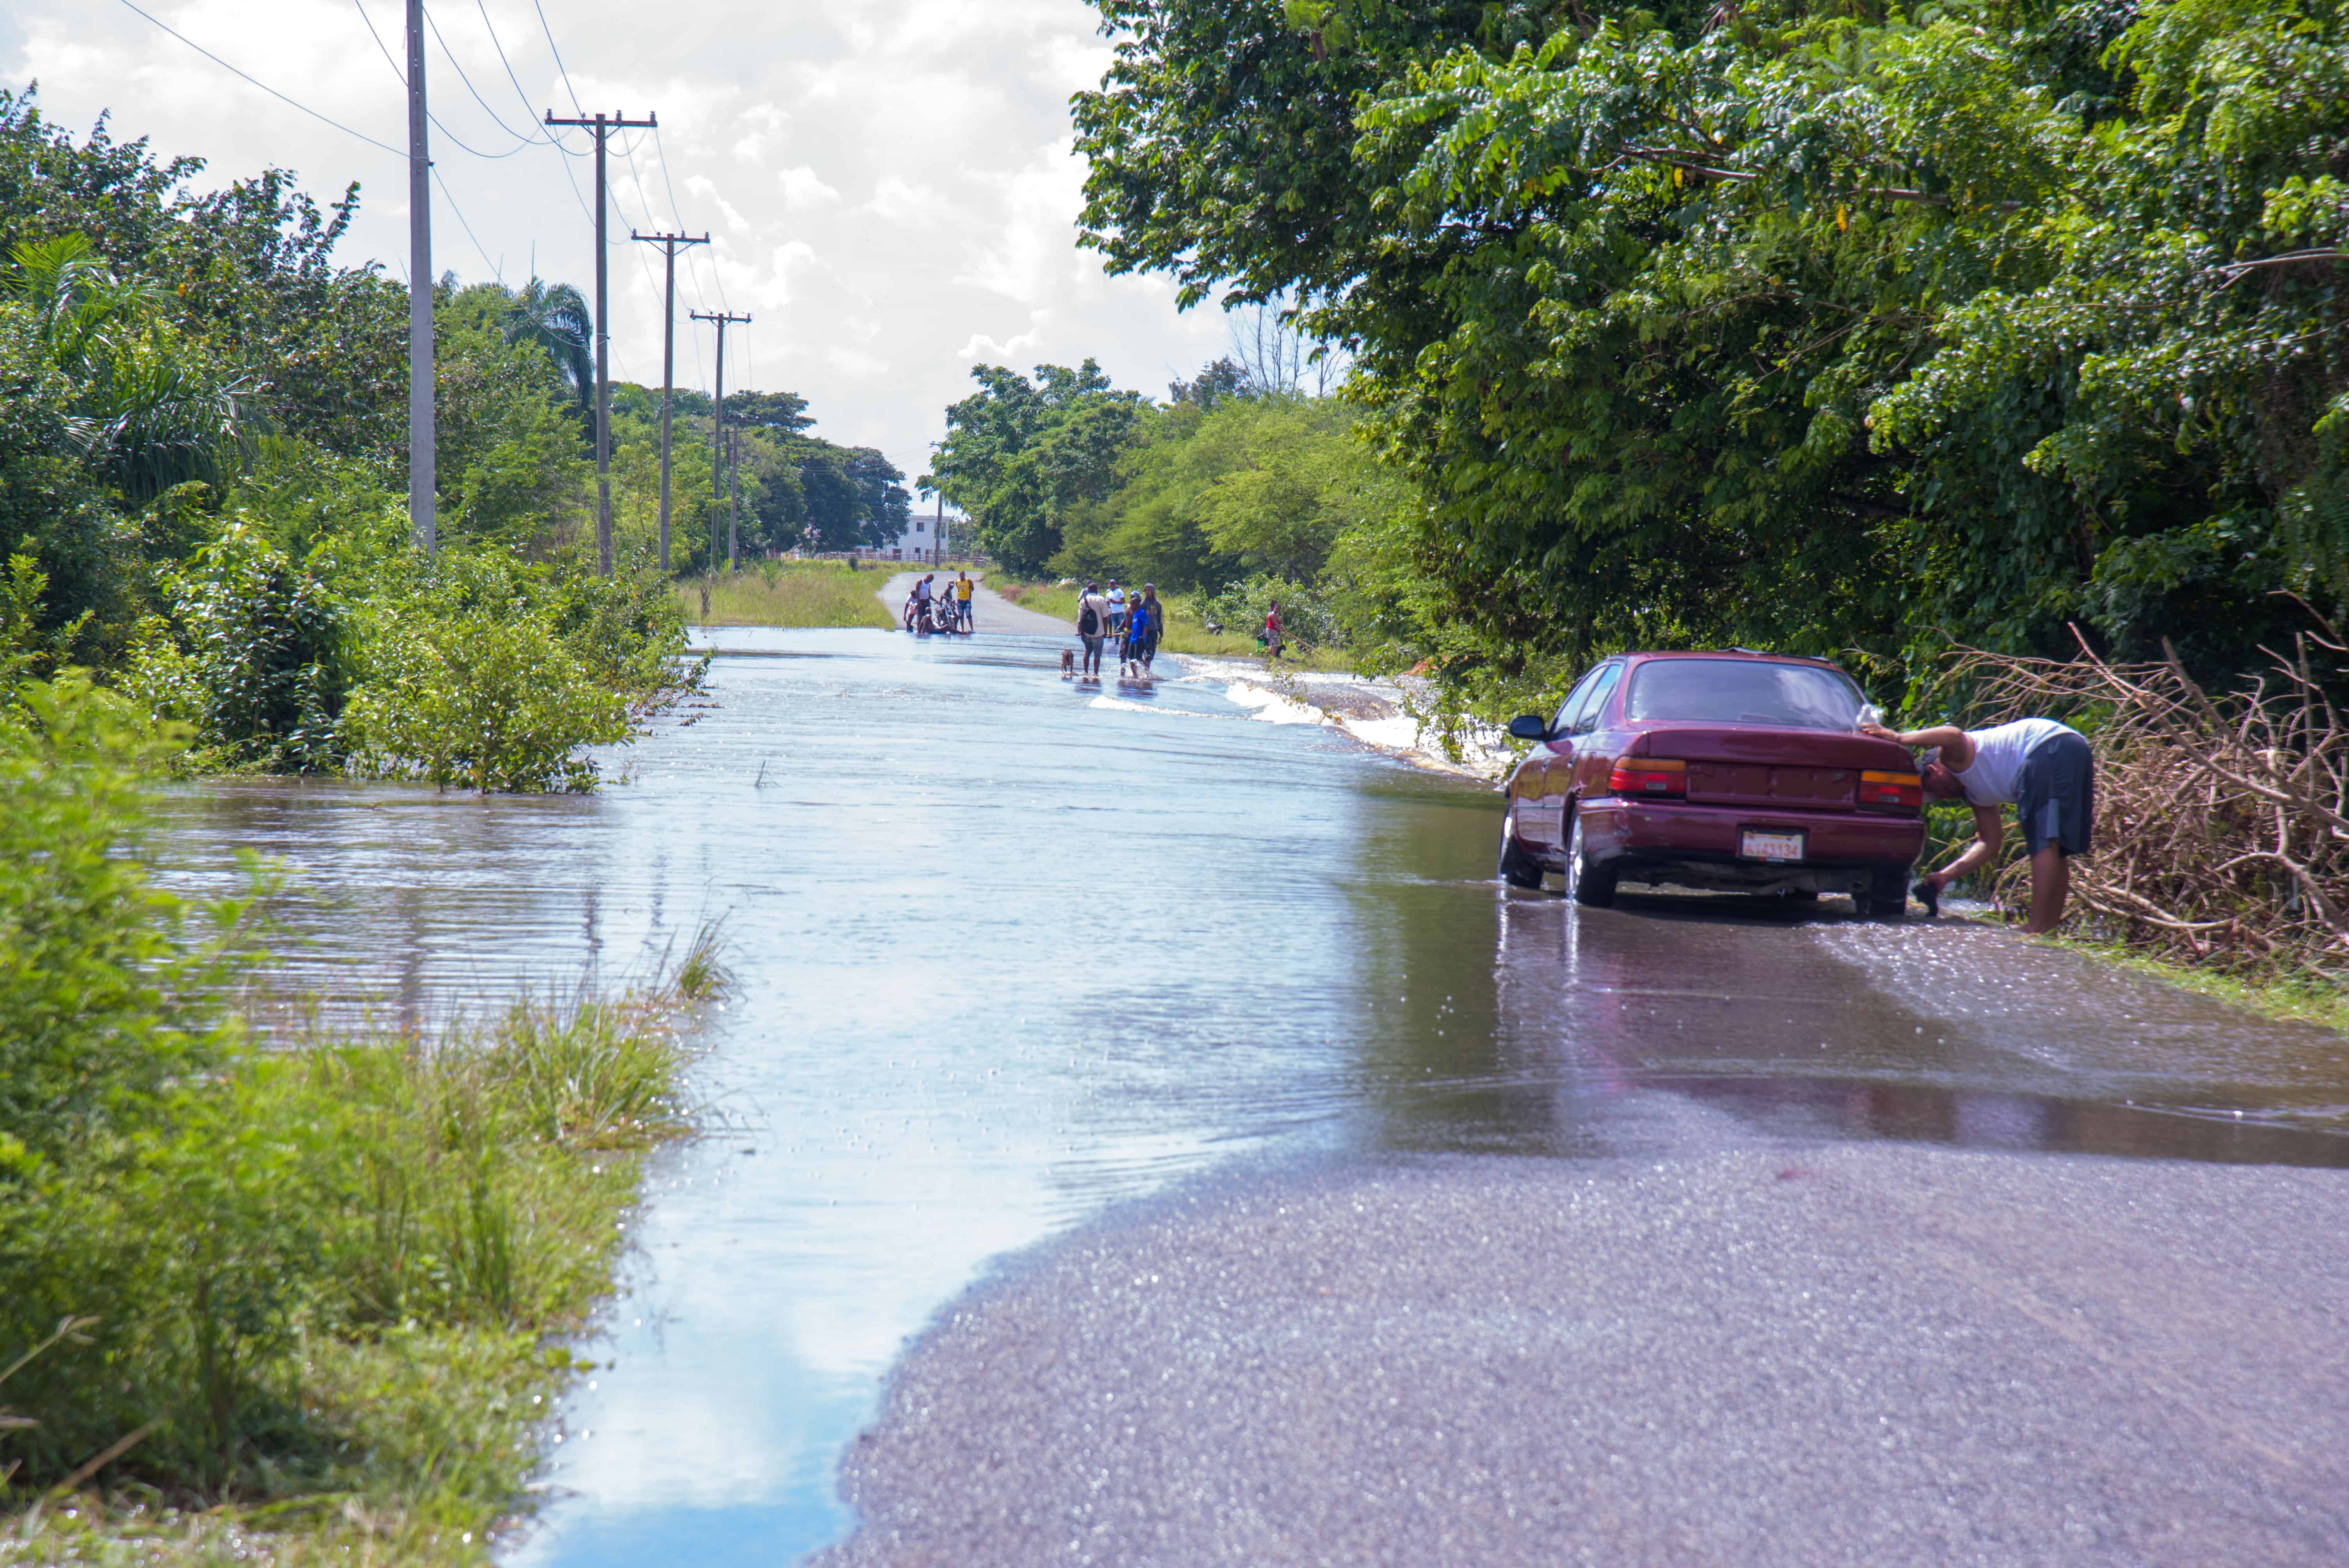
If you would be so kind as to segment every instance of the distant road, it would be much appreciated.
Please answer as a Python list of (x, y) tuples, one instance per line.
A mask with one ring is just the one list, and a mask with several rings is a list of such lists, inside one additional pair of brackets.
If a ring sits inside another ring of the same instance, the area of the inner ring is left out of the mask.
[[(1073, 628), (1069, 622), (1017, 606), (985, 586), (982, 580), (973, 595), (973, 627), (975, 632), (1060, 636), (1071, 635)], [(893, 618), (901, 620), (904, 603), (922, 572), (903, 572), (892, 576), (876, 594)], [(955, 573), (949, 569), (940, 572), (941, 582), (953, 582)]]

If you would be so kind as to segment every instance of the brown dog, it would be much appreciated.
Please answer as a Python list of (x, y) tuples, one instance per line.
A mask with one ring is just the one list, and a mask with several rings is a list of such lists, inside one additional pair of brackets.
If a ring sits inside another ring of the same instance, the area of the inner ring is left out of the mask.
[(1075, 673), (1075, 662), (1074, 650), (1065, 648), (1061, 651), (1061, 674), (1062, 678), (1072, 678)]

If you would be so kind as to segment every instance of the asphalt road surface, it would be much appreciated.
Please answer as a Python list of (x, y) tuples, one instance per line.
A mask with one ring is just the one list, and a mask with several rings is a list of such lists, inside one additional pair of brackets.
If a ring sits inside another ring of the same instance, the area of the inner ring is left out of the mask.
[[(1071, 624), (1040, 613), (1020, 608), (985, 585), (983, 577), (974, 591), (972, 601), (973, 631), (981, 634), (1006, 634), (1068, 637), (1072, 632)], [(915, 583), (930, 570), (936, 570), (939, 583), (951, 583), (957, 573), (944, 568), (895, 573), (876, 594), (891, 615), (902, 618), (905, 603)]]
[[(1454, 1094), (1431, 1085), (1415, 1117), (1432, 1148), (1478, 1119), (1520, 1151), (1270, 1162), (1118, 1211), (1008, 1265), (946, 1314), (894, 1375), (882, 1416), (843, 1466), (862, 1527), (826, 1568), (944, 1563), (2332, 1563), (2349, 1559), (2349, 1175), (2321, 1162), (2340, 1158), (2322, 1103), (2342, 1074), (2337, 1036), (2255, 1022), (2130, 975), (1979, 928), (1791, 922), (1738, 901), (1635, 900), (1610, 913), (1510, 894), (1495, 975), (1496, 1071)], [(2267, 1111), (2193, 1100), (2265, 1081)], [(2101, 1098), (2051, 1094), (2085, 1071), (2105, 1080)]]

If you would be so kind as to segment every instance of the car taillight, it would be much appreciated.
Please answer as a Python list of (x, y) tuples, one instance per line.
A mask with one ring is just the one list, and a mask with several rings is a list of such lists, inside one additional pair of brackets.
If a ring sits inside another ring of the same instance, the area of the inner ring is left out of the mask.
[(1858, 804), (1921, 809), (1923, 798), (1920, 775), (1913, 773), (1868, 770), (1861, 773), (1857, 797)]
[(1681, 759), (1625, 756), (1616, 759), (1609, 779), (1609, 789), (1616, 794), (1637, 797), (1685, 797), (1687, 790), (1686, 763)]

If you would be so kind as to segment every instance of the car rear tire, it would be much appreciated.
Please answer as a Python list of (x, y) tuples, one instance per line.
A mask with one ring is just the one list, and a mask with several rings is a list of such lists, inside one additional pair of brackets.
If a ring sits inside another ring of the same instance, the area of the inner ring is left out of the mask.
[(1521, 889), (1537, 889), (1541, 884), (1543, 872), (1539, 864), (1519, 846), (1513, 830), (1513, 815), (1505, 820), (1498, 857), (1497, 874), (1509, 886)]
[(1611, 864), (1599, 864), (1591, 859), (1585, 847), (1582, 820), (1578, 810), (1575, 813), (1567, 851), (1565, 876), (1566, 892), (1578, 904), (1602, 909), (1613, 903), (1618, 887), (1619, 869)]
[(1864, 912), (1869, 918), (1895, 922), (1905, 919), (1908, 898), (1909, 865), (1874, 867), (1868, 887), (1859, 902)]

